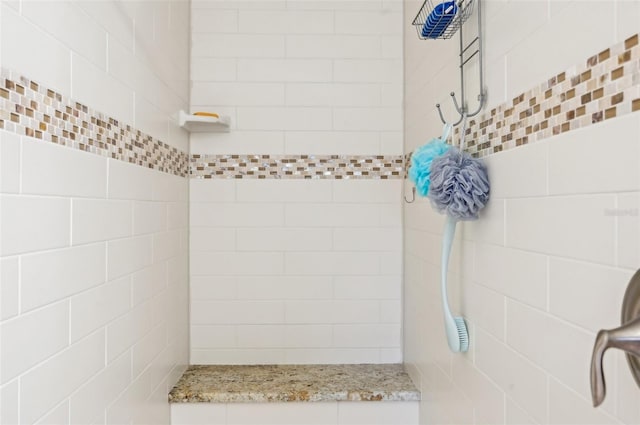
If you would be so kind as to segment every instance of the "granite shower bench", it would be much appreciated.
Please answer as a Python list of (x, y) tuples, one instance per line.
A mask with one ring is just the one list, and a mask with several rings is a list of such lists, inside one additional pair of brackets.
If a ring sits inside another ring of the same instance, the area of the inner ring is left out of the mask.
[(400, 364), (350, 364), (346, 365), (200, 365), (190, 366), (169, 394), (172, 425), (275, 424), (279, 425), (326, 424), (411, 425), (418, 424), (418, 408), (420, 393)]

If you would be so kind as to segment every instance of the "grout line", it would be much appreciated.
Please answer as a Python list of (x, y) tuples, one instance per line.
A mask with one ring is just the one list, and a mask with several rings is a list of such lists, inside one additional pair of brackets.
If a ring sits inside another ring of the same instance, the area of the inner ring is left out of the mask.
[(24, 370), (20, 372), (20, 374), (11, 379), (19, 379), (23, 376), (27, 374), (52, 360), (53, 358), (58, 357), (62, 355), (66, 352), (70, 350), (76, 345), (81, 342), (93, 336), (99, 332), (106, 332), (105, 327), (101, 327), (84, 336), (70, 345), (65, 346), (58, 351), (50, 355), (46, 358), (39, 361), (35, 364)]

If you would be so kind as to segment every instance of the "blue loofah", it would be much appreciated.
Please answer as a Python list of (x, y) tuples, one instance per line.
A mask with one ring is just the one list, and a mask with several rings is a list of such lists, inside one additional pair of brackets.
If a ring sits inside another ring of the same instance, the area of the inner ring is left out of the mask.
[(486, 167), (481, 160), (473, 158), (468, 154), (457, 149), (451, 149), (441, 156), (434, 159), (431, 165), (431, 185), (429, 197), (434, 208), (440, 212), (444, 212), (451, 217), (458, 220), (474, 220), (478, 218), (478, 213), (489, 201), (490, 186)]
[(436, 138), (424, 145), (416, 149), (411, 156), (411, 165), (408, 171), (408, 176), (415, 185), (417, 192), (420, 196), (427, 196), (429, 191), (430, 184), (431, 166), (433, 159), (442, 155), (452, 147), (445, 143), (440, 139)]

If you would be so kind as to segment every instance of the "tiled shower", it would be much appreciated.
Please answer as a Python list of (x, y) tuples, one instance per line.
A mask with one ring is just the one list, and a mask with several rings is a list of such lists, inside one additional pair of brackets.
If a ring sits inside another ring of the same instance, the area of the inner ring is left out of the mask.
[[(411, 0), (283, 0), (59, 1), (3, 0), (0, 4), (0, 424), (74, 424), (170, 423), (167, 395), (188, 364), (404, 363), (422, 394), (420, 424), (535, 424), (640, 423), (639, 391), (620, 352), (604, 358), (609, 392), (603, 407), (590, 407), (589, 362), (596, 331), (617, 326), (626, 282), (640, 265), (640, 4), (637, 0), (567, 1), (545, 0), (482, 0), (487, 107), (468, 124), (467, 149), (487, 162), (492, 184), (491, 201), (479, 220), (460, 225), (450, 269), (452, 306), (466, 318), (471, 340), (469, 353), (449, 353), (444, 336), (438, 283), (443, 220), (423, 197), (410, 204), (411, 183), (404, 179), (406, 156), (443, 129), (434, 104), (442, 104), (444, 117), (454, 117), (448, 92), (458, 90), (458, 39), (421, 41), (410, 24), (422, 2)], [(208, 111), (231, 117), (230, 132), (189, 133), (178, 126), (178, 112)], [(477, 31), (473, 18), (463, 29), (467, 36)]]

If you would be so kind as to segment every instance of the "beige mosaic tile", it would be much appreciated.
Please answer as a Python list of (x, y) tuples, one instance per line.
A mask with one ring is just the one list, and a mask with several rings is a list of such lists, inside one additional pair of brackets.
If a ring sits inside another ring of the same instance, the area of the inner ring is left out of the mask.
[(233, 179), (251, 178), (258, 179), (276, 178), (289, 179), (386, 179), (405, 178), (403, 155), (375, 156), (329, 155), (191, 155), (190, 173), (193, 178), (208, 179), (214, 178)]
[(0, 128), (18, 134), (112, 158), (183, 177), (188, 176), (188, 154), (113, 118), (107, 116), (60, 94), (22, 76), (17, 76), (9, 70), (2, 68), (0, 72)]
[(130, 126), (64, 96), (35, 82), (6, 69), (0, 69), (0, 129), (104, 156), (177, 175), (198, 178), (227, 178), (342, 179), (387, 179), (404, 177), (403, 156), (284, 155), (193, 155), (190, 159), (187, 154)]
[[(8, 70), (0, 68), (0, 129), (116, 159), (180, 176), (204, 179), (218, 178), (231, 179), (253, 178), (314, 179), (389, 179), (405, 177), (410, 155), (367, 156), (349, 155), (189, 155), (138, 130), (65, 97), (22, 76), (15, 76)], [(538, 86), (471, 119), (466, 130), (466, 150), (477, 158), (520, 146), (640, 110), (640, 38), (637, 34), (624, 41), (592, 56), (582, 65), (573, 67), (550, 78)]]
[[(470, 119), (466, 131), (466, 150), (474, 156), (481, 157), (530, 143), (640, 110), (640, 36), (636, 34), (628, 39), (590, 57), (581, 65), (573, 67), (550, 78), (542, 84), (513, 98), (510, 102), (504, 103), (480, 114), (478, 118)], [(456, 137), (459, 132), (458, 127), (455, 131)]]

